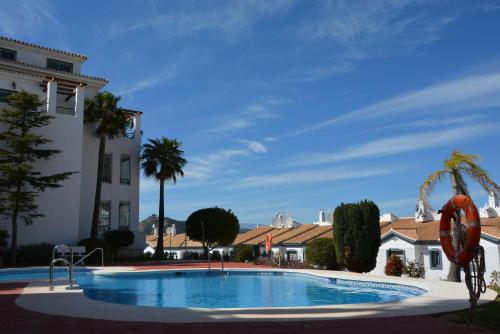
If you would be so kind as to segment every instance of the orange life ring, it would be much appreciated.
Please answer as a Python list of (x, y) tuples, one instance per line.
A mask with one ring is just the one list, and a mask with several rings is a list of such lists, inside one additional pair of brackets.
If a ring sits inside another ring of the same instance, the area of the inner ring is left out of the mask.
[[(447, 257), (452, 262), (464, 266), (468, 264), (473, 257), (473, 252), (476, 247), (479, 246), (481, 229), (480, 224), (480, 220), (478, 211), (475, 205), (471, 199), (464, 195), (457, 195), (450, 199), (443, 208), (440, 224), (440, 239), (441, 245)], [(460, 251), (457, 252), (453, 246), (450, 232), (451, 226), (451, 221), (456, 209), (462, 209), (465, 213), (467, 225), (467, 239), (465, 247)]]

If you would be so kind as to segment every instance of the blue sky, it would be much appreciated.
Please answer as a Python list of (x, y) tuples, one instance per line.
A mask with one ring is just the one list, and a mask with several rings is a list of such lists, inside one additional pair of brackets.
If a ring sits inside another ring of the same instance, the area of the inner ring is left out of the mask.
[[(182, 141), (188, 163), (183, 180), (166, 188), (166, 213), (171, 217), (184, 220), (193, 210), (214, 205), (234, 210), (242, 224), (268, 224), (276, 211), (285, 211), (302, 223), (315, 221), (319, 209), (333, 210), (339, 203), (369, 199), (374, 200), (383, 212), (392, 212), (401, 216), (413, 214), (420, 183), (441, 164), (454, 148), (481, 155), (481, 165), (500, 183), (500, 1), (293, 1), (289, 0), (259, 1), (0, 1), (0, 34), (53, 47), (83, 53), (89, 57), (82, 72), (110, 79), (108, 90), (122, 96), (122, 106), (143, 111), (144, 139), (165, 135)], [(157, 211), (158, 186), (150, 180), (143, 180), (141, 187), (141, 219)], [(432, 204), (440, 207), (451, 194), (447, 181), (436, 189)], [(483, 206), (487, 196), (472, 183), (469, 188), (476, 202)]]

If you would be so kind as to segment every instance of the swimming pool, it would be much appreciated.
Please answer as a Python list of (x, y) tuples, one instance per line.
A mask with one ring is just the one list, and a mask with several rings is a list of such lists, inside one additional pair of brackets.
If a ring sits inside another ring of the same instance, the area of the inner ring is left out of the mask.
[(394, 301), (423, 294), (426, 290), (406, 285), (360, 281), (320, 277), (308, 274), (278, 271), (226, 271), (222, 275), (220, 271), (190, 270), (188, 271), (173, 271), (118, 273), (98, 275), (77, 275), (76, 279), (87, 297), (95, 300), (128, 305), (185, 308), (242, 308), (265, 307), (292, 307), (366, 303)]
[[(28, 281), (42, 279), (48, 279), (49, 275), (49, 271), (48, 268), (32, 268), (28, 269), (0, 269), (0, 282), (13, 281)], [(68, 278), (67, 267), (56, 267), (54, 270), (54, 278)], [(85, 268), (74, 268), (74, 274), (75, 278), (86, 275), (91, 275), (93, 270)]]

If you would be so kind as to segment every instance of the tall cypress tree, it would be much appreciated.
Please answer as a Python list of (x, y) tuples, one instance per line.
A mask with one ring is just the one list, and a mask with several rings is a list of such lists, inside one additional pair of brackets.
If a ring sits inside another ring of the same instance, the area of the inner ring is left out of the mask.
[(350, 271), (357, 272), (368, 272), (375, 268), (378, 251), (381, 241), (379, 218), (379, 210), (375, 203), (366, 200), (358, 203), (342, 204), (335, 209), (333, 227), (335, 251), (338, 264), (344, 266)]
[(17, 261), (16, 257), (17, 243), (17, 228), (19, 219), (28, 225), (33, 223), (34, 218), (43, 217), (43, 214), (37, 211), (36, 197), (47, 188), (57, 188), (61, 186), (61, 182), (68, 178), (73, 172), (65, 172), (48, 175), (44, 175), (36, 169), (36, 162), (40, 160), (48, 160), (62, 151), (47, 148), (47, 144), (53, 142), (34, 130), (48, 125), (53, 117), (48, 115), (44, 110), (45, 102), (39, 99), (37, 95), (22, 91), (13, 93), (8, 98), (8, 107), (1, 110), (0, 115), (0, 126), (2, 130), (0, 136), (0, 214), (11, 221), (12, 228), (11, 233), (11, 260), (14, 265)]

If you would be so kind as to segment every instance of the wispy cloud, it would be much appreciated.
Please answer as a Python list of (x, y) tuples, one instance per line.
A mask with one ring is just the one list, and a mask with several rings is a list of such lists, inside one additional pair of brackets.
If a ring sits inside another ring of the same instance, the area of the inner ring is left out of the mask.
[(364, 121), (398, 114), (411, 113), (419, 113), (420, 116), (434, 112), (439, 108), (440, 112), (457, 112), (467, 110), (500, 106), (500, 71), (498, 71), (488, 74), (478, 74), (433, 85), (420, 90), (407, 92), (399, 95), (326, 120), (310, 126), (300, 129), (275, 137), (277, 139), (296, 136), (343, 123), (358, 121)]
[(129, 22), (115, 22), (110, 27), (109, 36), (116, 37), (127, 33), (149, 29), (154, 30), (158, 29), (163, 32), (162, 37), (193, 37), (202, 32), (213, 32), (226, 37), (229, 40), (233, 40), (242, 34), (247, 34), (251, 32), (253, 25), (263, 20), (287, 12), (293, 5), (295, 0), (277, 0), (273, 1), (259, 0), (254, 1), (232, 1), (224, 4), (215, 2), (205, 5), (199, 2), (191, 2), (187, 1), (181, 4), (176, 11), (162, 12), (158, 6), (154, 7), (154, 16), (150, 17), (145, 17), (135, 21)]
[(255, 176), (246, 177), (240, 182), (229, 187), (231, 188), (243, 188), (266, 187), (272, 187), (294, 185), (299, 185), (322, 182), (329, 182), (384, 175), (398, 172), (404, 168), (401, 166), (392, 166), (390, 167), (374, 167), (367, 169), (338, 168), (330, 169), (312, 169), (289, 172)]
[(300, 165), (311, 165), (336, 162), (362, 158), (369, 158), (387, 156), (422, 149), (447, 145), (459, 143), (471, 138), (487, 135), (498, 131), (499, 123), (481, 123), (468, 126), (457, 127), (445, 130), (441, 130), (417, 133), (413, 134), (389, 137), (370, 141), (360, 145), (351, 147), (339, 152), (309, 154), (295, 157), (289, 160), (291, 164)]
[(301, 35), (306, 39), (333, 40), (348, 46), (348, 50), (353, 58), (372, 57), (374, 53), (395, 53), (413, 49), (416, 45), (430, 43), (440, 38), (442, 28), (460, 16), (458, 12), (439, 15), (429, 10), (430, 1), (376, 0), (367, 2), (345, 1), (340, 1), (325, 1), (320, 3), (319, 16), (303, 23), (300, 30)]
[(240, 142), (247, 146), (248, 150), (249, 150), (255, 153), (267, 153), (268, 150), (266, 146), (263, 144), (257, 141), (247, 140), (243, 140)]
[(237, 158), (249, 156), (256, 154), (262, 154), (267, 152), (267, 148), (262, 144), (256, 141), (244, 140), (239, 141), (244, 147), (220, 150), (206, 155), (198, 156), (189, 158), (189, 164), (185, 171), (185, 179), (190, 179), (196, 181), (204, 181), (213, 180), (214, 177), (219, 176), (222, 172), (226, 175), (230, 173), (232, 168), (238, 163)]
[(132, 94), (145, 89), (150, 89), (155, 87), (161, 84), (169, 82), (175, 78), (178, 74), (180, 65), (177, 62), (166, 67), (162, 70), (152, 75), (138, 80), (129, 86), (122, 89), (122, 90), (117, 93), (122, 96)]
[(32, 1), (20, 0), (12, 3), (2, 3), (2, 9), (0, 12), (0, 34), (6, 35), (15, 38), (25, 34), (35, 34), (50, 27), (54, 28), (60, 26), (60, 22), (53, 13), (53, 4), (47, 1)]
[(242, 129), (254, 126), (260, 121), (278, 117), (279, 113), (279, 108), (284, 105), (292, 103), (294, 101), (288, 97), (272, 96), (267, 96), (262, 98), (257, 102), (249, 103), (236, 117), (232, 117), (223, 121), (222, 124), (210, 129), (211, 132), (228, 132)]

